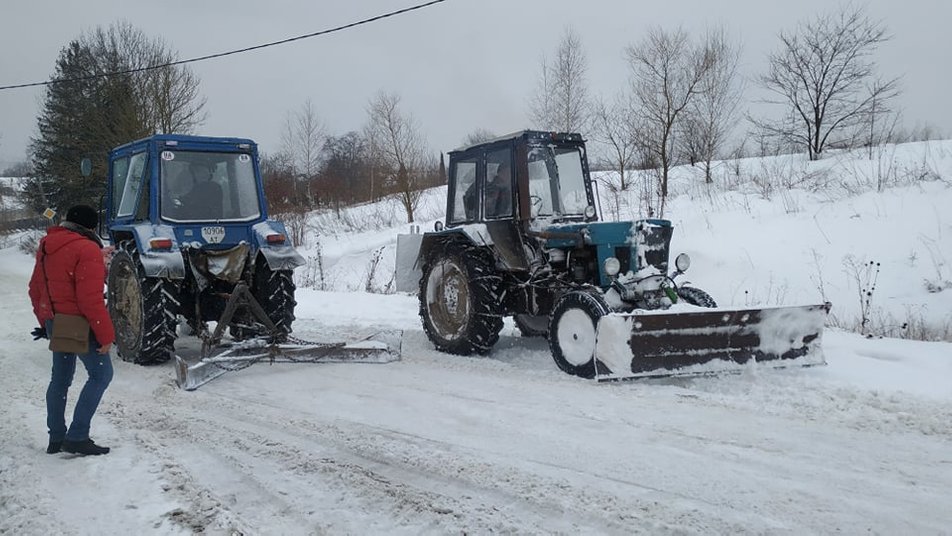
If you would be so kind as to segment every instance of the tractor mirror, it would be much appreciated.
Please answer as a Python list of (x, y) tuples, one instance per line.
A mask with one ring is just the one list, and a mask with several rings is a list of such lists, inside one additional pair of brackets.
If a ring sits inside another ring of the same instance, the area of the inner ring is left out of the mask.
[(444, 226), (443, 222), (439, 220), (437, 220), (434, 224), (434, 231), (439, 232), (443, 230)]
[(90, 158), (83, 158), (81, 162), (81, 172), (84, 177), (90, 176), (92, 170), (92, 166)]

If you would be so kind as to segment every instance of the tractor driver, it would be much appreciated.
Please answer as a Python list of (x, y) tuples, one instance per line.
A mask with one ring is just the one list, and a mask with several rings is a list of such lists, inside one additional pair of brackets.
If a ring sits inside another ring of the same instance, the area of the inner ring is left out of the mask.
[(508, 216), (512, 216), (512, 187), (511, 172), (509, 162), (503, 162), (497, 167), (496, 172), (492, 180), (487, 183), (485, 194), (485, 216), (488, 218), (495, 218)]
[(213, 174), (212, 168), (208, 164), (201, 162), (192, 162), (189, 167), (193, 180), (193, 185), (191, 189), (184, 197), (183, 216), (188, 219), (205, 219), (216, 220), (222, 218), (223, 206), (222, 198), (223, 194), (221, 186), (212, 180)]

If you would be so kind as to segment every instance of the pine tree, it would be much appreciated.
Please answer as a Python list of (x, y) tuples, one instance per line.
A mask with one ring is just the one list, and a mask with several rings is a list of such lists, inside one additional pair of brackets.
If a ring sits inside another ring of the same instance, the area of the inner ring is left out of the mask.
[[(103, 194), (108, 170), (108, 153), (114, 147), (160, 132), (189, 133), (203, 118), (204, 101), (197, 94), (198, 80), (183, 65), (122, 75), (97, 76), (170, 63), (175, 57), (160, 40), (152, 40), (127, 23), (118, 23), (106, 29), (99, 28), (72, 41), (59, 53), (51, 80), (76, 80), (49, 84), (37, 124), (37, 136), (31, 140), (30, 151), (35, 174), (26, 187), (29, 204), (38, 212), (49, 206), (60, 212), (77, 203), (98, 206)], [(80, 174), (80, 163), (84, 157), (92, 161), (92, 173), (87, 178)]]

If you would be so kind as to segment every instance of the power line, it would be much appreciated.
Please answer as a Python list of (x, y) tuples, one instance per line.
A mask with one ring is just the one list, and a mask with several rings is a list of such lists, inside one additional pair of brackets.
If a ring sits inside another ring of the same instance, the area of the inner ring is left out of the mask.
[(276, 41), (239, 49), (156, 65), (119, 71), (45, 81), (4, 86), (0, 86), (0, 91), (14, 89), (41, 86), (45, 86), (62, 83), (75, 82), (147, 71), (223, 57), (261, 49), (337, 32), (428, 7), (447, 0), (432, 0), (421, 4), (383, 14), (333, 28)]

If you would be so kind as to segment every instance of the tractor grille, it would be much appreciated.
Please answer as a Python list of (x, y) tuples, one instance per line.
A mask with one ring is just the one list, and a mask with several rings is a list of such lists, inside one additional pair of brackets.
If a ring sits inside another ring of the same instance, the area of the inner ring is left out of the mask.
[[(663, 273), (668, 273), (669, 246), (671, 237), (673, 232), (673, 227), (645, 224), (641, 224), (639, 231), (639, 241), (638, 246), (643, 252), (643, 256), (648, 265), (656, 268)], [(637, 266), (638, 270), (644, 268), (644, 266)]]
[(627, 246), (623, 247), (616, 247), (614, 250), (614, 255), (620, 262), (620, 274), (627, 274), (631, 269), (631, 248)]

